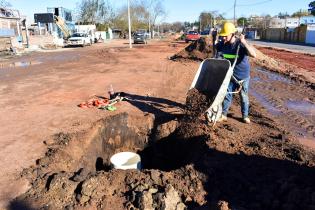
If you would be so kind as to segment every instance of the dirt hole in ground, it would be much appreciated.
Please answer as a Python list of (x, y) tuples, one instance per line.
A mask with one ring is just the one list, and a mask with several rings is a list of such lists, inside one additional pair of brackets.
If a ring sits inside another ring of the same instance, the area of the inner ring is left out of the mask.
[[(74, 178), (83, 174), (94, 173), (98, 171), (109, 171), (113, 168), (110, 162), (110, 157), (116, 153), (126, 151), (138, 153), (141, 157), (141, 161), (142, 169), (156, 169), (164, 171), (170, 171), (181, 167), (192, 162), (197, 151), (199, 151), (205, 140), (202, 134), (195, 136), (195, 131), (189, 133), (186, 129), (190, 130), (189, 126), (182, 126), (178, 130), (178, 121), (174, 119), (168, 119), (162, 124), (155, 125), (154, 117), (150, 116), (140, 118), (132, 117), (126, 113), (122, 113), (108, 118), (99, 122), (93, 126), (92, 130), (85, 133), (77, 134), (72, 136), (67, 134), (62, 133), (55, 136), (54, 142), (50, 145), (45, 157), (37, 160), (37, 165), (40, 166), (40, 170), (44, 173), (49, 170), (54, 170), (70, 172), (74, 172)], [(190, 118), (181, 118), (185, 121), (190, 120)], [(193, 103), (190, 108), (194, 107)], [(192, 110), (195, 112), (200, 110)]]
[(74, 172), (74, 177), (84, 173), (94, 173), (98, 171), (108, 171), (112, 169), (110, 161), (111, 156), (117, 153), (126, 151), (138, 153), (141, 157), (142, 169), (151, 169), (170, 170), (181, 167), (184, 163), (188, 163), (190, 158), (189, 154), (193, 153), (194, 147), (195, 137), (181, 137), (175, 132), (178, 126), (178, 122), (175, 118), (161, 120), (165, 122), (155, 125), (155, 120), (153, 115), (149, 115), (141, 117), (134, 117), (124, 113), (107, 118), (96, 123), (91, 130), (73, 134), (60, 133), (55, 135), (53, 140), (44, 142), (49, 146), (45, 156), (37, 160), (35, 168), (27, 169), (25, 173), (36, 169), (37, 174), (45, 174), (49, 171), (57, 171)]
[[(152, 168), (164, 170), (170, 170), (179, 167), (180, 162), (187, 162), (187, 158), (181, 154), (188, 153), (190, 149), (188, 145), (181, 143), (182, 141), (177, 138), (175, 131), (177, 127), (177, 121), (173, 119), (166, 120), (166, 122), (159, 125), (154, 125), (154, 118), (151, 114), (146, 117), (139, 118), (131, 116), (126, 113), (122, 113), (108, 118), (99, 122), (89, 131), (84, 133), (72, 135), (64, 134), (59, 134), (55, 136), (54, 142), (50, 145), (45, 157), (37, 160), (37, 165), (42, 167), (41, 170), (44, 170), (48, 168), (63, 171), (75, 171), (75, 175), (82, 173), (83, 171), (87, 172), (108, 171), (112, 169), (110, 161), (110, 157), (116, 153), (126, 151), (138, 153), (141, 157), (142, 164), (142, 168), (148, 169)], [(176, 159), (175, 162), (170, 160)]]
[[(122, 113), (97, 122), (90, 130), (71, 135), (62, 133), (55, 136), (54, 141), (45, 141), (49, 148), (45, 156), (36, 161), (36, 166), (25, 170), (23, 174), (31, 179), (33, 187), (19, 199), (31, 203), (34, 207), (51, 206), (47, 209), (65, 208), (79, 206), (101, 205), (103, 209), (109, 209), (111, 202), (115, 202), (115, 209), (142, 209), (146, 209), (146, 206), (155, 206), (159, 209), (163, 209), (162, 206), (166, 206), (170, 209), (180, 210), (185, 208), (186, 204), (204, 203), (204, 191), (189, 191), (187, 187), (203, 189), (201, 175), (195, 175), (191, 178), (186, 176), (186, 170), (190, 170), (192, 174), (199, 173), (193, 169), (192, 163), (202, 154), (201, 149), (205, 148), (205, 140), (206, 136), (190, 134), (183, 130), (190, 129), (190, 125), (178, 130), (179, 122), (173, 118), (156, 120), (153, 115), (137, 116), (131, 116), (126, 113)], [(110, 163), (110, 156), (123, 151), (135, 152), (141, 155), (142, 170), (112, 170)], [(181, 187), (176, 186), (178, 179), (174, 177), (174, 171), (179, 170), (178, 176), (183, 176), (181, 185), (189, 181), (190, 185), (185, 186), (185, 191), (194, 194), (198, 194), (195, 199), (188, 201), (184, 205), (183, 194), (178, 191)], [(93, 201), (101, 202), (96, 204), (90, 203)], [(102, 186), (102, 189), (95, 189)], [(123, 199), (118, 201), (114, 199)]]

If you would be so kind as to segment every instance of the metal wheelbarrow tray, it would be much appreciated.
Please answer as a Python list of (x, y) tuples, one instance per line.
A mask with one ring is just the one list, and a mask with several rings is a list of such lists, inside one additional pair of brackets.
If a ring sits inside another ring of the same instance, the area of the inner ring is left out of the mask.
[(222, 111), (222, 103), (227, 93), (227, 89), (232, 76), (235, 63), (235, 61), (232, 67), (230, 61), (223, 59), (218, 59), (210, 58), (204, 60), (200, 65), (198, 70), (191, 85), (190, 89), (194, 88), (203, 93), (207, 94), (211, 101), (211, 105), (207, 110), (205, 114), (207, 121), (211, 123), (215, 124), (217, 120), (221, 117)]

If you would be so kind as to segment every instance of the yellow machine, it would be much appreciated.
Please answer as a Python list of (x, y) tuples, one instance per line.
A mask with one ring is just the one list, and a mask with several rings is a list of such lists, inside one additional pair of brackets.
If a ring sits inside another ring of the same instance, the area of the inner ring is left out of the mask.
[(70, 37), (71, 35), (71, 30), (69, 30), (69, 29), (65, 23), (65, 21), (61, 17), (54, 15), (54, 19), (56, 24), (60, 30), (61, 30), (64, 35), (66, 39)]

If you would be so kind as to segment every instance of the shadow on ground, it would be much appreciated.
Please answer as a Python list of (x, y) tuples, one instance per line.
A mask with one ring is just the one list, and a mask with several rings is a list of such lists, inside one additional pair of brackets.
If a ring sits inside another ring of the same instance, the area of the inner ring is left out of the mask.
[(34, 208), (30, 207), (30, 205), (25, 202), (24, 202), (20, 200), (14, 200), (9, 204), (8, 209), (9, 210), (35, 210)]
[[(191, 203), (188, 209), (210, 209), (212, 204), (215, 204), (222, 200), (228, 201), (232, 209), (248, 209), (263, 210), (268, 209), (281, 210), (298, 209), (315, 210), (315, 202), (315, 168), (306, 166), (310, 157), (300, 158), (303, 152), (295, 149), (281, 149), (280, 145), (284, 145), (283, 139), (275, 139), (272, 141), (279, 141), (279, 152), (286, 152), (289, 160), (276, 159), (253, 154), (249, 155), (244, 154), (241, 150), (235, 154), (231, 154), (211, 148), (207, 143), (212, 140), (208, 131), (200, 126), (199, 121), (191, 122), (184, 122), (181, 115), (176, 115), (163, 111), (163, 107), (184, 109), (184, 105), (166, 99), (129, 94), (125, 96), (131, 99), (129, 102), (144, 112), (149, 112), (160, 118), (157, 123), (178, 117), (180, 123), (176, 131), (169, 136), (153, 143), (140, 152), (142, 159), (143, 167), (147, 169), (158, 169), (164, 171), (171, 171), (182, 168), (189, 164), (193, 164), (195, 169), (205, 175), (208, 179), (203, 183), (208, 195), (207, 197), (208, 205), (200, 208), (197, 203)], [(251, 147), (257, 150), (262, 150), (266, 149), (261, 146), (258, 138), (250, 144), (242, 147)], [(240, 120), (236, 117), (233, 118)]]
[(209, 209), (211, 205), (217, 204), (220, 201), (227, 201), (233, 209), (253, 209), (257, 210), (274, 209), (274, 210), (303, 209), (308, 210), (315, 209), (315, 182), (313, 177), (315, 176), (315, 169), (286, 160), (282, 160), (253, 155), (249, 156), (240, 152), (237, 154), (230, 154), (212, 149), (206, 144), (207, 136), (196, 136), (185, 139), (179, 138), (176, 133), (168, 137), (145, 149), (140, 153), (143, 161), (144, 168), (168, 171), (176, 170), (189, 164), (193, 164), (195, 169), (205, 175), (208, 179), (203, 184), (208, 195), (207, 198), (208, 206), (200, 207), (195, 203), (191, 203), (188, 209)]
[(144, 96), (128, 93), (121, 93), (121, 96), (126, 97), (128, 98), (127, 102), (141, 110), (142, 112), (146, 113), (150, 113), (156, 116), (155, 119), (156, 120), (155, 124), (160, 124), (171, 120), (175, 118), (176, 117), (181, 115), (180, 111), (185, 107), (183, 104), (167, 99), (156, 97), (148, 96)]

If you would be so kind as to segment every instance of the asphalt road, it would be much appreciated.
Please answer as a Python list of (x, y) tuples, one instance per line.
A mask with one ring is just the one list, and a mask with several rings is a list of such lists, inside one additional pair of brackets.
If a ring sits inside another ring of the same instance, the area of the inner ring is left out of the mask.
[(294, 51), (305, 53), (314, 54), (315, 56), (315, 46), (304, 45), (294, 44), (281, 43), (273, 42), (261, 41), (253, 40), (248, 41), (252, 44), (256, 45), (267, 46), (276, 48), (280, 48), (289, 50)]

